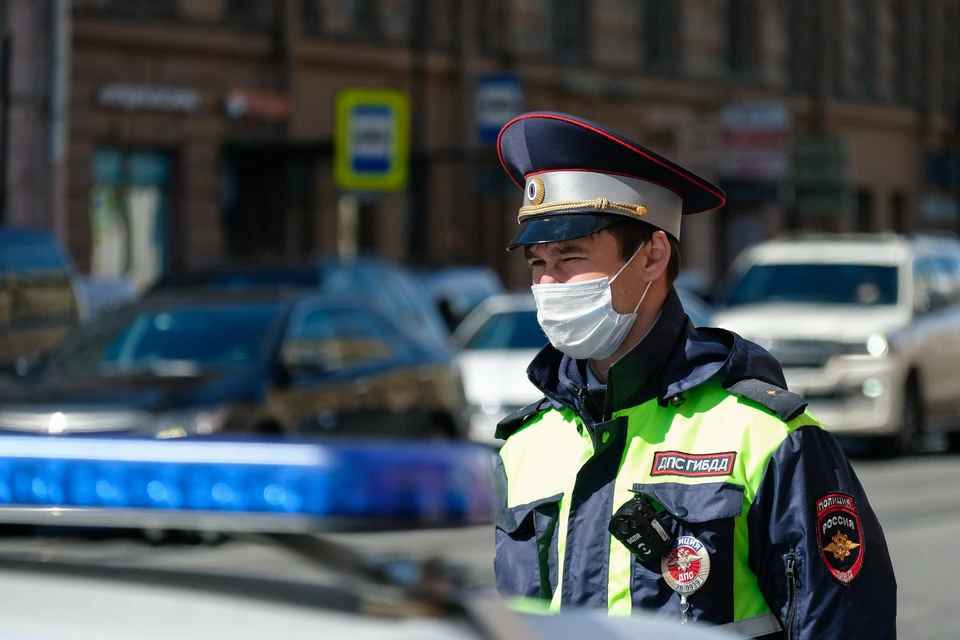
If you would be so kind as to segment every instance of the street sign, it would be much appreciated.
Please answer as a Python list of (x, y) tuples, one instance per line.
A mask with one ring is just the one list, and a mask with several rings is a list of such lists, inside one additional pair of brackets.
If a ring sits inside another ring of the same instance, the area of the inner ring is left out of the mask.
[(719, 177), (741, 180), (779, 181), (789, 174), (789, 152), (790, 118), (789, 110), (784, 104), (773, 102), (733, 102), (723, 109), (720, 116), (724, 149), (720, 157)]
[(335, 151), (334, 174), (336, 185), (339, 189), (353, 191), (402, 191), (406, 186), (408, 171), (409, 143), (409, 100), (404, 92), (386, 89), (360, 88), (343, 89), (337, 94), (335, 108)]
[(523, 91), (519, 77), (514, 74), (488, 74), (479, 78), (476, 85), (475, 112), (478, 141), (484, 145), (491, 145), (496, 143), (499, 133), (503, 126), (523, 111)]
[(798, 140), (793, 149), (795, 204), (798, 213), (803, 216), (833, 215), (851, 212), (853, 208), (854, 199), (852, 186), (849, 179), (848, 162), (849, 155), (846, 143), (837, 136)]

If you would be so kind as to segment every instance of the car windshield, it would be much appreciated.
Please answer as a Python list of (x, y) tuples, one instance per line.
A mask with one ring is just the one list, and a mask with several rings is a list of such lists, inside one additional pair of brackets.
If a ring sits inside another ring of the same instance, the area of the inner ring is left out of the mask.
[(481, 350), (540, 349), (549, 341), (538, 324), (536, 310), (519, 310), (502, 312), (491, 315), (464, 345), (464, 349)]
[(896, 266), (853, 264), (766, 264), (753, 266), (733, 285), (727, 298), (727, 306), (779, 303), (869, 306), (896, 305), (898, 295), (898, 270)]
[(109, 316), (85, 329), (50, 358), (47, 371), (68, 374), (120, 374), (150, 371), (160, 374), (193, 374), (209, 370), (244, 368), (263, 361), (271, 329), (279, 316), (279, 302), (248, 302), (229, 304), (187, 304), (139, 310)]
[(0, 258), (5, 268), (14, 271), (32, 271), (63, 270), (67, 267), (64, 258), (55, 240), (51, 237), (39, 234), (17, 234), (9, 236), (0, 235)]

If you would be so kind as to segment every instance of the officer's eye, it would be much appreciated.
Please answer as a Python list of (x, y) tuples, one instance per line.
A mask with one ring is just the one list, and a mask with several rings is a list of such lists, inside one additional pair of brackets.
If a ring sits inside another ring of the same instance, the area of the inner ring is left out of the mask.
[(544, 266), (545, 262), (544, 261), (539, 259), (535, 259), (535, 260), (528, 261), (528, 265), (532, 268), (540, 267)]

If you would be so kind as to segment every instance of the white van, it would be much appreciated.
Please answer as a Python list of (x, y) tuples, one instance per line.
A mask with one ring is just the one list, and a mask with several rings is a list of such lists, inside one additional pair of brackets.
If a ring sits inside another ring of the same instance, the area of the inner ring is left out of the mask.
[(729, 281), (720, 297), (715, 323), (760, 344), (781, 361), (789, 389), (806, 397), (813, 412), (833, 434), (846, 436), (883, 437), (900, 453), (916, 452), (925, 433), (945, 432), (955, 446), (960, 440), (960, 353), (960, 240), (945, 236), (919, 235), (907, 237), (891, 234), (816, 235), (804, 234), (761, 243), (743, 252), (732, 267)]

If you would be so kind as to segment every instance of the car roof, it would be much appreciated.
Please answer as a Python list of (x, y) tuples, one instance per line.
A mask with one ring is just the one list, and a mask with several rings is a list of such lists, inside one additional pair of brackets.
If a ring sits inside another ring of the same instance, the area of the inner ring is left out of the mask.
[[(217, 278), (240, 278), (273, 275), (280, 275), (299, 279), (296, 283), (292, 281), (275, 284), (271, 283), (264, 287), (295, 288), (297, 284), (307, 288), (318, 285), (325, 272), (331, 269), (341, 267), (369, 267), (389, 269), (395, 271), (406, 271), (404, 265), (376, 256), (361, 255), (350, 258), (343, 258), (336, 256), (321, 256), (305, 262), (269, 261), (256, 264), (230, 264), (190, 270), (166, 275), (157, 283), (156, 288), (165, 289), (203, 287), (210, 286), (210, 280)], [(256, 287), (257, 283), (238, 283), (238, 287), (243, 286)], [(228, 283), (222, 283), (222, 288), (228, 288)]]
[(492, 295), (478, 305), (477, 311), (487, 314), (502, 313), (507, 312), (536, 310), (536, 303), (532, 293), (528, 292), (515, 292)]
[(175, 305), (198, 304), (275, 302), (290, 306), (302, 301), (308, 301), (321, 305), (359, 307), (372, 313), (376, 313), (363, 298), (341, 294), (327, 294), (314, 291), (271, 289), (255, 289), (236, 291), (224, 290), (182, 291), (171, 290), (158, 292), (135, 303), (130, 307), (139, 308), (151, 308)]
[(893, 234), (798, 234), (781, 237), (760, 243), (744, 251), (744, 260), (750, 263), (794, 264), (801, 263), (829, 264), (844, 263), (895, 265), (907, 261), (914, 251), (909, 237)]
[(55, 239), (54, 235), (47, 230), (25, 228), (0, 225), (0, 239), (8, 240), (25, 239)]

